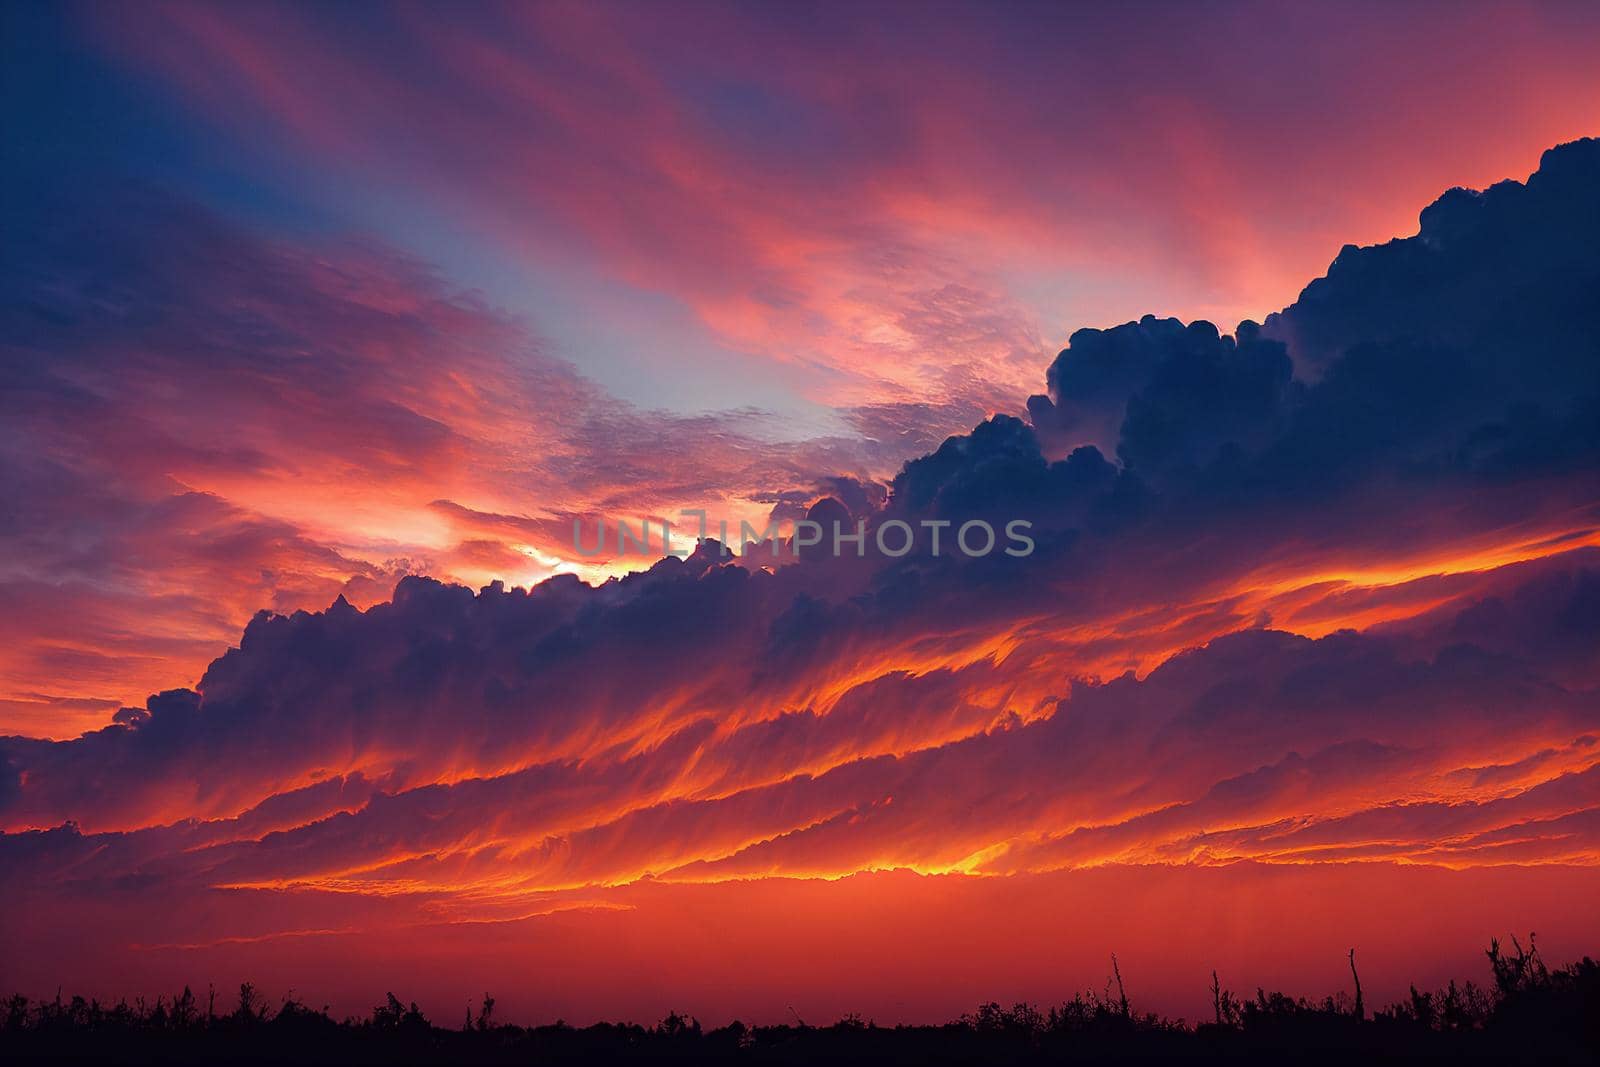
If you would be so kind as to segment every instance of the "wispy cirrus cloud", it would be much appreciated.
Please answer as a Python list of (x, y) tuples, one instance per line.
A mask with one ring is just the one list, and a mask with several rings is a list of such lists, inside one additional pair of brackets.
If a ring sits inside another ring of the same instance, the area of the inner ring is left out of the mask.
[(875, 471), (925, 438), (791, 440), (778, 419), (758, 411), (688, 416), (641, 409), (610, 396), (546, 349), (528, 325), (448, 287), (428, 270), (389, 249), (335, 240), (319, 247), (270, 240), (165, 194), (132, 187), (117, 190), (75, 235), (56, 232), (51, 213), (18, 220), (8, 274), (16, 299), (7, 307), (7, 425), (2, 456), (11, 493), (7, 579), (18, 602), (36, 605), (6, 655), (15, 681), (5, 696), (12, 729), (53, 733), (104, 720), (105, 707), (196, 674), (256, 611), (320, 607), (341, 593), (364, 605), (387, 597), (400, 574), (425, 571), (479, 584), (494, 578), (530, 584), (570, 564), (573, 520), (664, 515), (695, 505), (737, 519), (764, 517), (773, 495), (813, 485), (819, 470)]

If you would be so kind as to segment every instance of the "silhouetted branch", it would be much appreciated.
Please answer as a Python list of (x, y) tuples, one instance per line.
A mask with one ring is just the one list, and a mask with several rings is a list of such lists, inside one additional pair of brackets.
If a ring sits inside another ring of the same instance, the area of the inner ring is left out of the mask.
[(1348, 955), (1349, 963), (1354, 982), (1355, 994), (1355, 1002), (1354, 1011), (1355, 1017), (1359, 1020), (1365, 1020), (1364, 1004), (1361, 984), (1355, 962), (1355, 948), (1350, 948)]

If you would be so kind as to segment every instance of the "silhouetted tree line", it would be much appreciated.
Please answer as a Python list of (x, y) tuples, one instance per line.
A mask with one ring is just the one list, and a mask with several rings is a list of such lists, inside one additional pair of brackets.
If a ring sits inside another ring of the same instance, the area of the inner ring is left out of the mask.
[(365, 1018), (332, 1019), (327, 1007), (311, 1008), (290, 994), (274, 1010), (251, 984), (241, 985), (236, 1002), (219, 1011), (214, 990), (202, 1006), (188, 986), (177, 996), (106, 1005), (79, 997), (37, 1001), (18, 995), (5, 1002), (0, 1033), (0, 1062), (101, 1062), (484, 1063), (984, 1063), (1170, 1059), (1196, 1062), (1279, 1061), (1345, 1063), (1364, 1060), (1471, 1059), (1496, 1062), (1600, 1062), (1600, 964), (1590, 958), (1556, 969), (1546, 967), (1531, 936), (1526, 948), (1515, 938), (1509, 951), (1496, 941), (1487, 949), (1492, 985), (1455, 984), (1427, 993), (1412, 986), (1408, 999), (1366, 1016), (1352, 952), (1355, 993), (1314, 1001), (1258, 988), (1253, 996), (1239, 996), (1212, 980), (1213, 1018), (1196, 1026), (1132, 1009), (1117, 961), (1102, 993), (1088, 992), (1051, 1007), (989, 1003), (951, 1023), (884, 1028), (853, 1015), (829, 1025), (726, 1026), (706, 1031), (697, 1020), (673, 1012), (654, 1026), (603, 1023), (577, 1029), (563, 1022), (526, 1028), (493, 1021), (494, 999), (487, 995), (458, 1029), (440, 1026), (392, 993)]

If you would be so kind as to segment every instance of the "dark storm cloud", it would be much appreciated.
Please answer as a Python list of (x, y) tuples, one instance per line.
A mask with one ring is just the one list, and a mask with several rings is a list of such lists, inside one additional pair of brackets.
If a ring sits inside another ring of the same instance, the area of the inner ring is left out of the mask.
[[(993, 870), (1041, 869), (1205, 849), (1222, 856), (1386, 842), (1395, 854), (1430, 850), (1436, 838), (1574, 815), (1600, 806), (1593, 772), (1563, 777), (1562, 768), (1593, 756), (1582, 740), (1600, 728), (1595, 691), (1563, 688), (1498, 655), (1460, 644), (1427, 659), (1407, 659), (1398, 640), (1345, 633), (1314, 641), (1280, 632), (1238, 633), (1174, 658), (1147, 677), (1081, 684), (1044, 719), (998, 721), (978, 732), (960, 705), (1006, 672), (995, 666), (863, 682), (825, 716), (804, 713), (731, 727), (706, 720), (681, 723), (648, 749), (576, 761), (563, 759), (447, 784), (402, 785), (405, 768), (380, 783), (340, 777), (261, 804), (237, 818), (86, 837), (76, 830), (0, 838), (11, 868), (78, 881), (116, 876), (133, 868), (213, 885), (315, 879), (346, 870), (351, 887), (410, 876), (441, 886), (512, 862), (528, 889), (615, 880), (646, 870), (680, 878), (855, 869), (892, 849), (937, 866), (1005, 841), (1008, 847), (985, 862)], [(1439, 776), (1469, 774), (1492, 752), (1549, 742), (1544, 785), (1500, 791), (1504, 800), (1388, 805)], [(338, 688), (365, 668), (344, 665), (351, 638), (391, 644), (393, 620), (372, 619), (318, 658), (306, 649), (328, 631), (305, 615), (299, 641), (254, 647), (264, 666), (312, 673)], [(179, 692), (153, 700), (150, 719), (109, 732), (124, 764), (150, 760), (150, 750), (201, 744), (195, 696)], [(345, 714), (341, 729), (378, 731), (413, 757), (449, 736), (392, 704), (420, 678), (404, 668), (378, 683), (388, 703)], [(222, 696), (210, 710), (263, 756), (296, 743), (279, 732), (319, 728), (291, 716), (312, 695), (297, 686), (276, 696), (271, 716), (245, 717)], [(513, 726), (480, 697), (455, 703), (447, 724), (456, 732), (495, 730), (510, 744)], [(405, 606), (420, 619), (453, 612), (419, 586)], [(455, 610), (515, 610), (506, 593), (463, 599)], [(862, 745), (881, 730), (894, 741), (874, 756)], [(326, 697), (308, 711), (320, 719), (345, 706)], [(213, 756), (243, 774), (243, 757), (216, 747)], [(1313, 809), (1360, 812), (1307, 821)], [(941, 719), (959, 728), (939, 744)], [(702, 784), (685, 794), (686, 772)]]
[[(1258, 482), (1272, 492), (1329, 491), (1345, 483), (1379, 477), (1520, 477), (1551, 469), (1591, 468), (1600, 442), (1600, 289), (1599, 141), (1585, 140), (1550, 150), (1527, 183), (1503, 182), (1481, 193), (1453, 189), (1422, 213), (1419, 235), (1371, 248), (1346, 247), (1325, 276), (1308, 285), (1298, 301), (1260, 326), (1241, 323), (1235, 338), (1220, 338), (1210, 324), (1146, 318), (1111, 330), (1079, 330), (1048, 371), (1049, 396), (1034, 397), (1029, 409), (1041, 436), (1060, 447), (1084, 442), (1112, 446), (1127, 467), (1158, 484), (1177, 475), (1231, 489)], [(1291, 356), (1302, 376), (1290, 381)]]
[[(1591, 658), (1596, 575), (1584, 540), (1595, 497), (1593, 432), (1581, 428), (1596, 394), (1596, 319), (1567, 276), (1595, 270), (1563, 244), (1547, 264), (1564, 275), (1541, 288), (1529, 242), (1595, 210), (1600, 158), (1587, 143), (1545, 157), (1550, 175), (1431, 212), (1416, 244), (1353, 252), (1278, 321), (1225, 338), (1207, 324), (1154, 319), (1077, 336), (1050, 372), (1051, 402), (1034, 404), (1035, 427), (1001, 414), (902, 467), (884, 502), (862, 481), (836, 481), (807, 514), (876, 522), (1022, 517), (1038, 524), (1039, 552), (1020, 560), (812, 553), (773, 572), (723, 564), (713, 547), (594, 589), (568, 576), (510, 592), (406, 578), (387, 605), (257, 617), (193, 691), (167, 692), (75, 742), (5, 740), (0, 813), (12, 827), (76, 826), (0, 839), (17, 861), (103, 878), (157, 855), (174, 875), (223, 884), (328, 879), (369, 888), (390, 879), (445, 887), (512, 865), (529, 891), (671, 871), (689, 877), (851, 871), (886, 861), (1007, 871), (1108, 861), (1341, 849), (1348, 855), (1539, 856), (1517, 833), (1548, 834), (1547, 859), (1592, 839), (1592, 736), (1600, 727)], [(1441, 577), (1428, 560), (1353, 588), (1339, 576), (1374, 546), (1427, 549), (1443, 528), (1458, 540), (1500, 532), (1509, 500), (1519, 522), (1569, 525), (1519, 556), (1461, 563)], [(1402, 618), (1363, 634), (1331, 626), (1318, 640), (1269, 628), (1277, 596), (1300, 617)], [(1430, 325), (1449, 294), (1472, 304), (1493, 344)], [(1315, 377), (1293, 378), (1301, 314), (1327, 337)], [(1411, 284), (1420, 305), (1410, 330), (1391, 329), (1382, 310)], [(1115, 424), (1115, 451), (1040, 447)], [(293, 822), (262, 836), (177, 825), (185, 816), (255, 828)], [(496, 528), (515, 518), (445, 503), (436, 510)], [(1444, 782), (1469, 782), (1481, 795), (1414, 802)], [(1342, 276), (1382, 275), (1347, 298)], [(1144, 672), (1090, 670), (1147, 657)]]

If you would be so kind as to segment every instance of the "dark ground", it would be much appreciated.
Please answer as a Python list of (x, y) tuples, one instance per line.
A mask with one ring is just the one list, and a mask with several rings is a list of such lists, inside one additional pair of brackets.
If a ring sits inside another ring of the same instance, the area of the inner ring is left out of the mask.
[(1214, 990), (1214, 1019), (1195, 1028), (1135, 1011), (1122, 996), (1080, 996), (1053, 1008), (987, 1006), (943, 1025), (884, 1028), (852, 1017), (827, 1026), (791, 1025), (703, 1029), (697, 1021), (673, 1013), (656, 1025), (600, 1024), (580, 1029), (560, 1024), (528, 1028), (494, 1023), (491, 999), (459, 1028), (442, 1028), (392, 995), (367, 1018), (340, 1021), (291, 999), (272, 1010), (249, 985), (225, 1014), (187, 989), (177, 997), (107, 1007), (81, 998), (34, 1001), (18, 996), (6, 1001), (0, 1025), (0, 1062), (219, 1063), (840, 1064), (962, 1064), (1178, 1061), (1359, 1064), (1428, 1061), (1600, 1063), (1600, 964), (1589, 958), (1553, 971), (1544, 966), (1533, 946), (1489, 950), (1492, 985), (1455, 984), (1370, 1013), (1358, 1002), (1329, 998), (1317, 1002), (1264, 991), (1242, 998), (1222, 989)]

